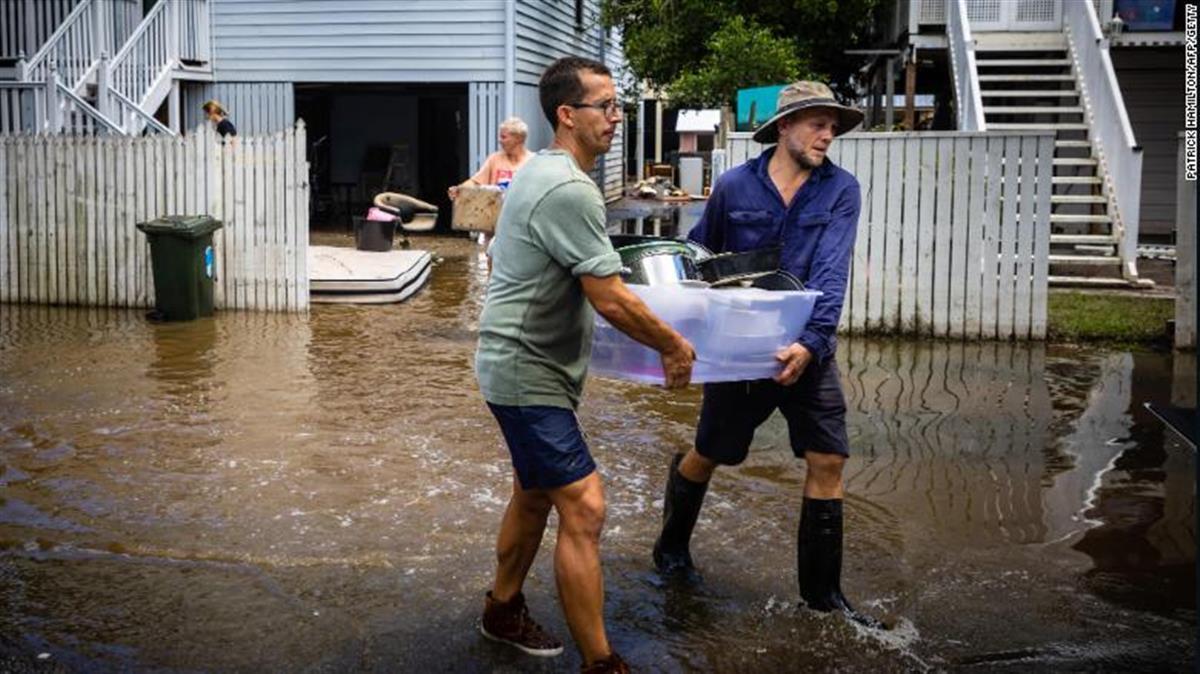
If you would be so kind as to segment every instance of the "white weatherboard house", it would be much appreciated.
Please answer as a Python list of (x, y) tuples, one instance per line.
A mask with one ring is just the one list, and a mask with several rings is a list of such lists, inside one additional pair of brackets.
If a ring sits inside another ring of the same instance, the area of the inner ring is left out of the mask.
[[(342, 221), (385, 184), (446, 206), (445, 188), (469, 175), (496, 146), (497, 125), (507, 116), (519, 116), (530, 125), (529, 147), (540, 150), (552, 135), (538, 104), (536, 81), (547, 64), (566, 54), (601, 59), (616, 70), (624, 64), (618, 38), (599, 26), (599, 0), (0, 0), (0, 101), (0, 132), (183, 133), (202, 122), (201, 104), (212, 97), (224, 103), (241, 135), (279, 132), (302, 118), (306, 123), (314, 222)], [(594, 175), (609, 199), (620, 197), (624, 182), (622, 133)]]
[(1184, 126), (1183, 0), (897, 0), (879, 24), (882, 41), (869, 89), (875, 103), (868, 127), (900, 119), (880, 105), (894, 91), (909, 94), (935, 94), (945, 105), (939, 105), (941, 128), (968, 131), (1048, 131), (1056, 134), (1051, 207), (1051, 282), (1079, 283), (1081, 273), (1093, 284), (1139, 283), (1136, 261), (1138, 243), (1169, 242), (1181, 226), (1176, 215), (1178, 134)]

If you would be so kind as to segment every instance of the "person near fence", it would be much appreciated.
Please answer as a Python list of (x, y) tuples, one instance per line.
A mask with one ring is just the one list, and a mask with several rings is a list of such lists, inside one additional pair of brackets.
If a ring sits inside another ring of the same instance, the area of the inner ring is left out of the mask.
[(208, 120), (215, 124), (217, 133), (223, 138), (231, 136), (237, 137), (237, 130), (235, 126), (229, 118), (226, 110), (222, 104), (216, 100), (208, 100), (203, 104), (202, 109)]
[(782, 247), (781, 267), (798, 277), (809, 290), (822, 291), (803, 333), (778, 356), (782, 371), (772, 380), (705, 384), (694, 448), (670, 461), (664, 501), (663, 527), (651, 554), (656, 567), (666, 577), (689, 584), (700, 581), (688, 547), (711, 476), (719, 465), (736, 465), (745, 460), (756, 429), (778, 408), (787, 420), (791, 449), (808, 464), (796, 544), (800, 596), (812, 610), (842, 612), (859, 623), (879, 627), (878, 621), (855, 610), (841, 592), (844, 465), (849, 452), (845, 421), (845, 404), (835, 357), (835, 335), (843, 303), (861, 204), (860, 187), (855, 177), (825, 157), (834, 138), (861, 123), (862, 112), (839, 104), (826, 84), (803, 81), (785, 87), (778, 95), (777, 112), (754, 133), (755, 142), (778, 144), (722, 175), (689, 238), (717, 252), (737, 252), (772, 246)]
[(551, 508), (559, 514), (554, 568), (562, 610), (588, 672), (629, 671), (608, 643), (603, 616), (603, 584), (598, 543), (606, 512), (602, 483), (575, 415), (589, 362), (595, 310), (629, 336), (659, 351), (668, 388), (687, 385), (695, 355), (689, 342), (654, 315), (621, 281), (621, 261), (605, 232), (605, 205), (600, 190), (586, 173), (609, 148), (622, 115), (609, 69), (600, 62), (569, 56), (551, 64), (539, 79), (539, 97), (544, 112), (554, 130), (553, 144), (530, 159), (508, 192), (494, 243), (495, 263), (481, 317), (475, 367), (479, 386), (508, 446), (514, 473), (513, 491), (499, 528), (495, 581), (487, 594), (480, 628), (484, 636), (538, 656), (558, 655), (564, 645), (531, 619), (521, 590), (539, 547)]

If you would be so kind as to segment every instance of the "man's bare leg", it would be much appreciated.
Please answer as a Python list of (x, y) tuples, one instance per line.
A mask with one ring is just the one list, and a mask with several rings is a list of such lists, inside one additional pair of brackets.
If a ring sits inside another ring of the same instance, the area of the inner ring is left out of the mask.
[(680, 462), (678, 469), (680, 474), (691, 482), (698, 483), (705, 483), (709, 482), (718, 465), (718, 464), (704, 457), (692, 447)]
[(843, 469), (847, 458), (840, 455), (814, 452), (805, 452), (807, 467), (804, 490), (804, 496), (809, 498), (826, 499), (844, 499)]
[(497, 568), (492, 595), (497, 601), (506, 602), (518, 594), (538, 551), (552, 504), (544, 492), (536, 490), (530, 491), (523, 490), (514, 474), (513, 481), (513, 492), (503, 517), (497, 541)]
[(603, 489), (598, 473), (594, 472), (584, 478), (564, 487), (546, 491), (559, 515), (559, 525), (555, 556), (555, 571), (560, 600), (568, 626), (586, 664), (608, 657), (611, 651), (606, 635), (603, 616), (604, 591), (599, 552), (599, 540), (605, 517), (605, 505)]

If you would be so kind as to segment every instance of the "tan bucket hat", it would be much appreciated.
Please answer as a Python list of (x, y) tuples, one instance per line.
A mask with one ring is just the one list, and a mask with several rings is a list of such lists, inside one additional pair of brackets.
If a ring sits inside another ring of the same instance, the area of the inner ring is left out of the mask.
[(778, 95), (776, 113), (754, 132), (753, 141), (764, 144), (777, 142), (778, 138), (777, 122), (784, 117), (800, 110), (812, 108), (830, 108), (838, 114), (838, 130), (836, 135), (844, 134), (860, 124), (865, 116), (858, 109), (840, 104), (835, 98), (829, 87), (823, 83), (811, 81), (798, 81), (783, 88)]

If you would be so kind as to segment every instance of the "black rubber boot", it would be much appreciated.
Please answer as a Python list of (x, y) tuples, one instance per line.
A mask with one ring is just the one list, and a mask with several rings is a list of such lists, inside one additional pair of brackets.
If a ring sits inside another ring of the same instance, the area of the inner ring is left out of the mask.
[(671, 463), (664, 496), (663, 517), (663, 529), (653, 548), (653, 560), (661, 575), (693, 584), (699, 583), (701, 578), (694, 566), (689, 550), (689, 542), (702, 505), (708, 484), (692, 482), (681, 475), (677, 469), (684, 454), (676, 454)]
[(841, 591), (840, 578), (842, 563), (843, 517), (843, 501), (839, 499), (816, 499), (804, 497), (799, 529), (797, 551), (798, 576), (801, 597), (810, 609), (825, 612), (840, 611), (848, 618), (869, 628), (884, 628), (883, 623), (873, 617), (859, 612), (852, 607)]

